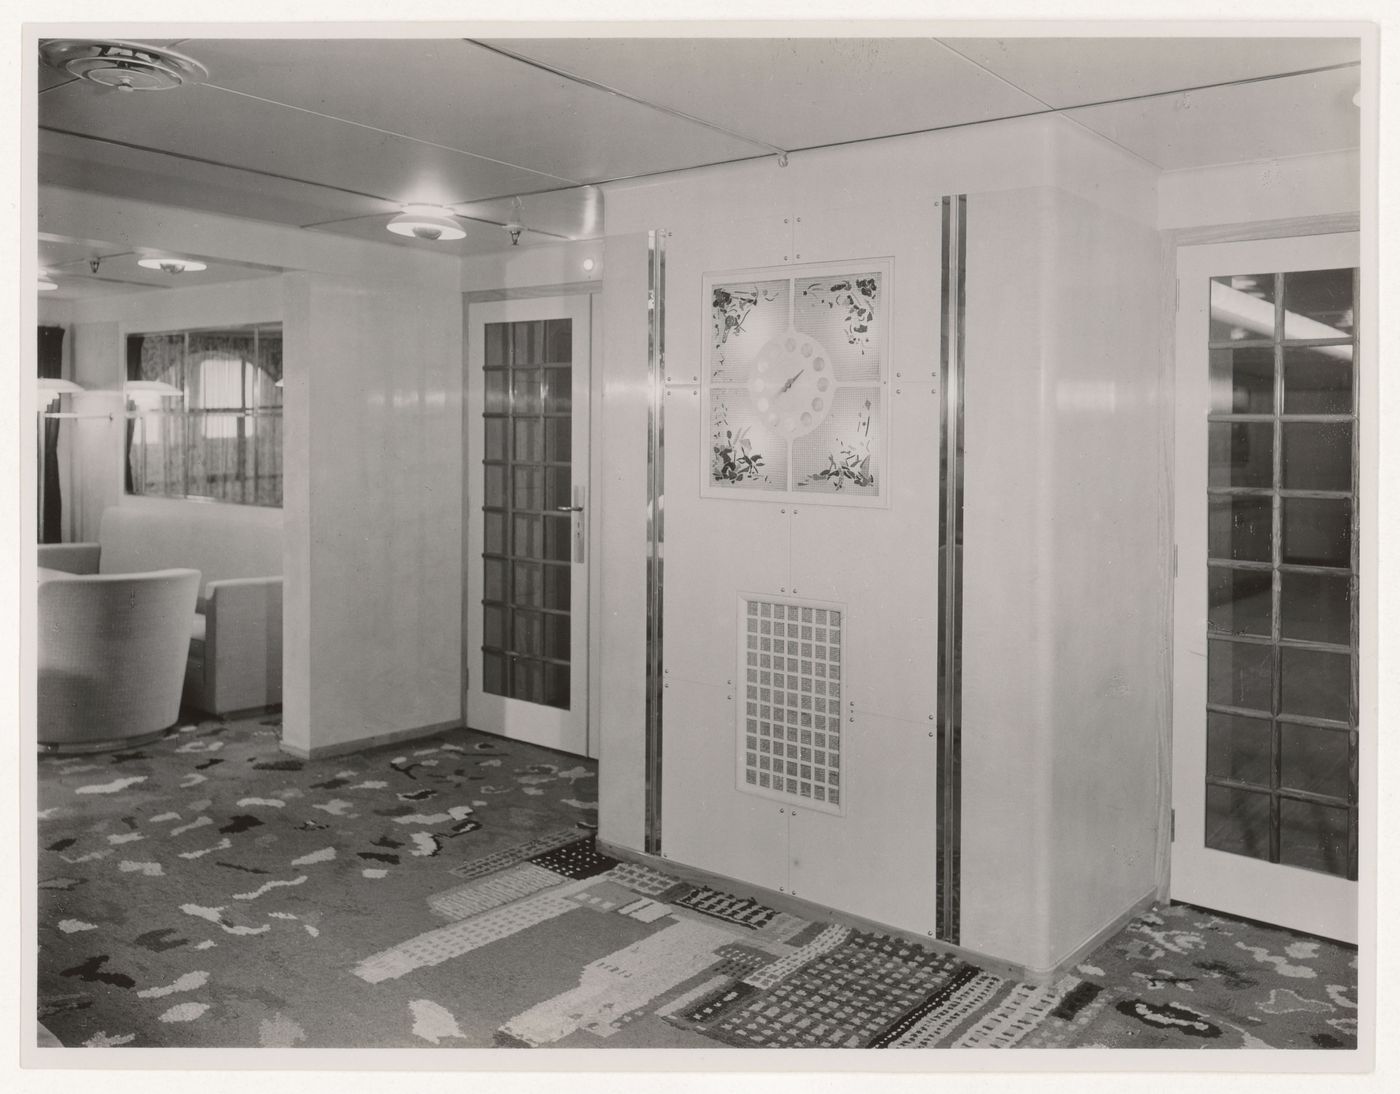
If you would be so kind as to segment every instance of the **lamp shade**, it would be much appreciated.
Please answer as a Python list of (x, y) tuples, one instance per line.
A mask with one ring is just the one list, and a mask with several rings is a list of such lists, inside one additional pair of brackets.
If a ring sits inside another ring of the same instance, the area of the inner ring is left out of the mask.
[(431, 241), (440, 241), (462, 239), (466, 233), (462, 226), (446, 209), (430, 206), (410, 205), (400, 214), (391, 219), (386, 226), (390, 232), (408, 237)]
[(127, 381), (124, 386), (124, 391), (128, 396), (148, 400), (158, 399), (162, 397), (173, 397), (182, 398), (184, 394), (182, 390), (168, 383), (160, 381)]
[(66, 379), (53, 377), (51, 378), (39, 378), (36, 382), (36, 390), (42, 395), (46, 395), (51, 398), (58, 395), (85, 391), (81, 384)]

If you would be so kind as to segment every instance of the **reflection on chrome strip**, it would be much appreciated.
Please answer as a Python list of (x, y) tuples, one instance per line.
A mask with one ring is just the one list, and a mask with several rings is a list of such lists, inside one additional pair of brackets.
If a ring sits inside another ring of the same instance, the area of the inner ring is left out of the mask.
[(665, 231), (657, 230), (648, 232), (648, 372), (650, 400), (648, 407), (648, 468), (646, 636), (645, 792), (644, 850), (652, 855), (661, 853), (662, 691), (663, 687), (662, 616), (664, 519), (664, 411)]

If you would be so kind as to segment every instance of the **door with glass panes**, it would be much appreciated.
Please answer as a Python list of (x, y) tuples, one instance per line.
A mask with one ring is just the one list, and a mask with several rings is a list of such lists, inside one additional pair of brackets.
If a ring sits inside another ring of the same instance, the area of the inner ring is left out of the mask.
[(467, 313), (467, 476), (465, 630), (465, 720), (470, 727), (581, 755), (588, 754), (588, 527), (590, 300), (588, 296), (470, 303)]
[(1358, 443), (1358, 241), (1353, 233), (1182, 248), (1178, 258), (1176, 486), (1177, 577), (1175, 591), (1172, 898), (1353, 943), (1357, 938), (1358, 773), (1370, 750), (1367, 731), (1358, 721), (1358, 530)]

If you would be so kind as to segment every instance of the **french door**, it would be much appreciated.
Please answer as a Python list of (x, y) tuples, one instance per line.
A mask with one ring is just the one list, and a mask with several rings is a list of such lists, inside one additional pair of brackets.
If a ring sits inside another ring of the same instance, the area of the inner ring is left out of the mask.
[(1184, 901), (1345, 941), (1357, 941), (1358, 765), (1372, 754), (1367, 726), (1358, 726), (1358, 525), (1370, 515), (1359, 511), (1357, 455), (1358, 243), (1354, 233), (1181, 248), (1178, 260), (1176, 483), (1177, 578), (1175, 592), (1172, 897)]
[(473, 728), (581, 755), (588, 754), (588, 543), (590, 298), (581, 296), (474, 303), (467, 310), (467, 436), (466, 659), (465, 720)]

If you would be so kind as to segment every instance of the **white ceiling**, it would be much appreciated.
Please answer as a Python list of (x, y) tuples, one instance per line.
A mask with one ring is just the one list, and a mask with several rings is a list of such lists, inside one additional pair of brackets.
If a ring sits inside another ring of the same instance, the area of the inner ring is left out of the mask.
[[(39, 177), (45, 183), (452, 253), (495, 251), (510, 245), (502, 224), (523, 223), (522, 246), (601, 234), (601, 182), (859, 140), (1059, 110), (1163, 170), (1357, 147), (1360, 121), (1350, 99), (1359, 84), (1359, 42), (1353, 38), (1026, 38), (510, 39), (340, 39), (145, 39), (195, 57), (210, 70), (205, 84), (171, 91), (119, 93), (40, 66)], [(387, 234), (386, 221), (409, 201), (448, 205), (468, 219), (465, 240), (433, 244)], [(42, 250), (41, 262), (55, 268), (65, 295), (151, 286), (145, 270), (126, 282), (124, 264), (103, 261), (113, 280), (94, 281), (79, 250)], [(212, 265), (204, 282), (268, 272)]]

